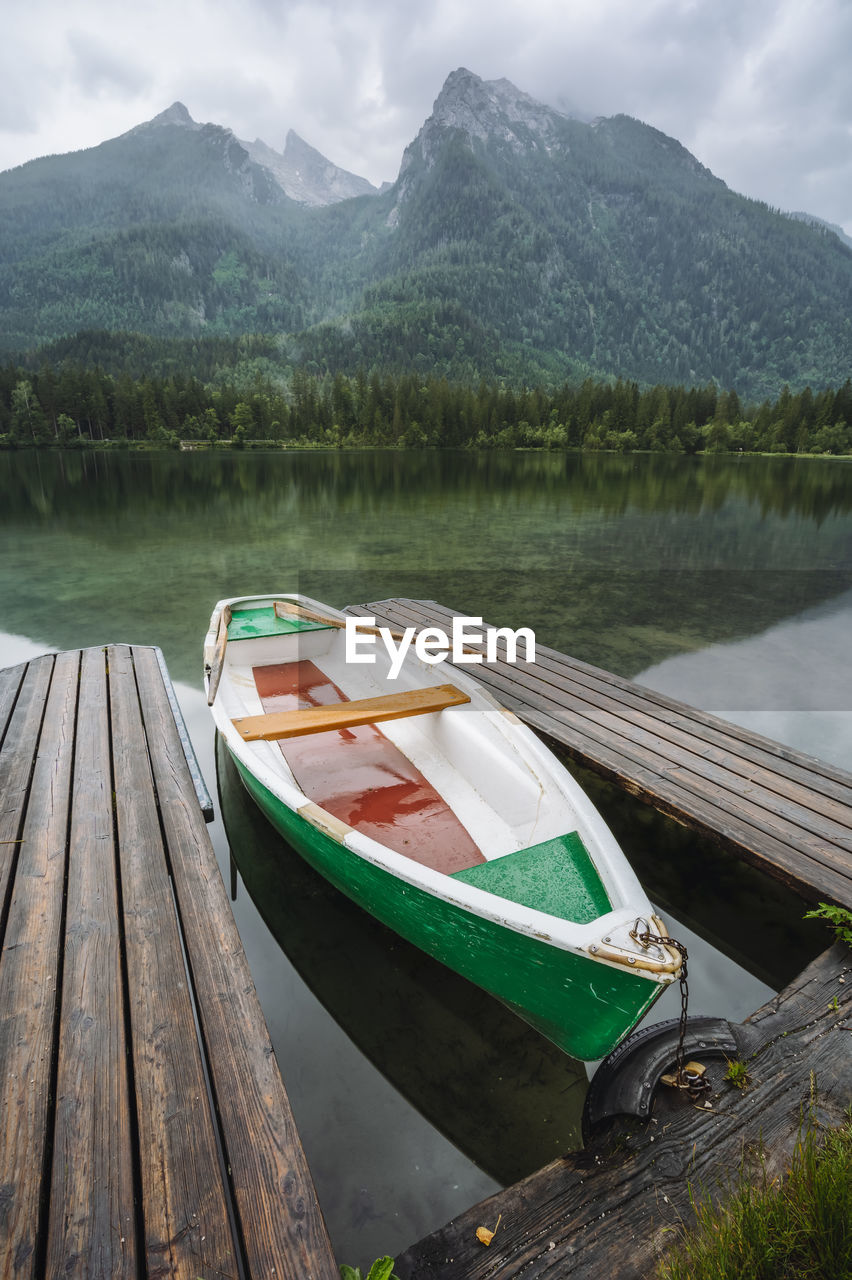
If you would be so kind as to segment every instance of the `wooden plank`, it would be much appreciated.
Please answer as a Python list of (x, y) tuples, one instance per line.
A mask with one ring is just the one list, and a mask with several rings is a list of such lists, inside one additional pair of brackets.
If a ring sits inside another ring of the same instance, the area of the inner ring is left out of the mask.
[(233, 723), (245, 741), (271, 741), (376, 723), (440, 711), (444, 709), (469, 703), (470, 697), (454, 686), (447, 684), (386, 695), (332, 704), (234, 719)]
[(499, 671), (484, 676), (483, 680), (523, 699), (525, 704), (551, 708), (555, 720), (560, 710), (571, 723), (594, 726), (594, 735), (589, 741), (604, 740), (623, 744), (625, 753), (661, 773), (675, 776), (702, 795), (715, 789), (723, 806), (744, 811), (755, 822), (768, 822), (779, 832), (787, 831), (790, 842), (811, 850), (814, 857), (838, 861), (838, 855), (824, 847), (830, 844), (847, 856), (852, 847), (851, 809), (828, 799), (818, 806), (815, 798), (805, 787), (754, 767), (749, 767), (732, 754), (714, 753), (697, 736), (684, 734), (669, 725), (667, 733), (657, 732), (659, 723), (635, 713), (627, 717), (612, 700), (579, 697), (562, 690), (543, 691), (520, 671), (514, 678)]
[(220, 1166), (171, 887), (168, 875), (130, 649), (113, 645), (107, 650), (122, 909), (126, 951), (144, 1230), (144, 1255), (150, 1273), (189, 1280), (202, 1276), (237, 1275), (238, 1267)]
[(212, 822), (214, 818), (213, 802), (210, 796), (189, 735), (182, 712), (162, 651), (158, 646), (153, 646), (160, 670), (169, 703), (177, 728), (198, 801), (206, 822)]
[(208, 677), (208, 705), (212, 706), (215, 700), (224, 667), (228, 638), (228, 629), (232, 616), (230, 606), (225, 605), (220, 613), (216, 645), (213, 661)]
[[(594, 1280), (611, 1275), (623, 1280), (643, 1280), (653, 1273), (660, 1255), (676, 1238), (681, 1223), (695, 1221), (690, 1197), (697, 1191), (721, 1198), (732, 1175), (745, 1163), (761, 1180), (761, 1166), (754, 1156), (760, 1145), (769, 1181), (785, 1172), (806, 1120), (822, 1128), (843, 1123), (852, 1098), (852, 1054), (849, 1049), (852, 1008), (852, 965), (848, 948), (839, 943), (817, 959), (789, 987), (743, 1025), (733, 1027), (752, 1081), (744, 1093), (721, 1081), (725, 1063), (717, 1064), (712, 1112), (673, 1102), (647, 1126), (615, 1127), (593, 1135), (583, 1151), (564, 1157), (470, 1210), (397, 1257), (394, 1270), (405, 1280), (552, 1280), (570, 1274), (573, 1280)], [(492, 1228), (502, 1213), (501, 1226), (486, 1249), (474, 1234), (481, 1224)]]
[(137, 1266), (131, 1126), (120, 949), (119, 907), (114, 834), (106, 669), (104, 650), (90, 649), (82, 654), (69, 852), (68, 886), (56, 1096), (56, 1115), (48, 1232), (47, 1275), (67, 1277), (137, 1277)]
[(162, 692), (162, 681), (150, 650), (134, 649), (137, 676), (163, 825), (171, 856), (174, 884), (213, 1088), (218, 1105), (223, 1141), (250, 1275), (258, 1277), (297, 1277), (301, 1280), (338, 1280), (338, 1272), (269, 1036), (215, 856), (197, 805), (186, 803), (186, 762)]
[[(35, 733), (40, 697), (31, 697), (20, 711), (26, 711), (26, 729), (38, 742), (0, 967), (0, 1189), (0, 1276), (21, 1278), (43, 1276), (43, 1229), (40, 1213), (51, 1122), (51, 1076), (57, 1006), (57, 976), (61, 951), (61, 931), (79, 653), (65, 653), (40, 665), (33, 674), (33, 694), (41, 692), (45, 674), (53, 670), (40, 737)], [(22, 754), (27, 782), (32, 742), (14, 734)]]
[(536, 664), (536, 680), (541, 691), (565, 688), (594, 706), (612, 710), (624, 720), (625, 724), (648, 727), (665, 741), (691, 749), (697, 744), (703, 759), (722, 764), (749, 782), (778, 792), (780, 787), (807, 807), (830, 818), (848, 807), (852, 799), (852, 787), (849, 776), (836, 771), (830, 779), (811, 757), (801, 756), (779, 744), (773, 753), (770, 739), (758, 745), (755, 735), (749, 735), (731, 723), (716, 719), (696, 720), (684, 705), (662, 706), (638, 685), (624, 688), (613, 686), (585, 673), (549, 671), (547, 654), (542, 654)]
[(22, 837), (22, 827), (39, 734), (54, 665), (53, 656), (45, 656), (32, 662), (28, 665), (0, 752), (0, 931), (5, 920), (12, 879)]
[[(577, 759), (596, 768), (609, 747), (619, 747), (623, 753), (622, 775), (616, 780), (639, 795), (630, 783), (649, 777), (651, 784), (641, 789), (642, 797), (654, 803), (658, 795), (668, 795), (672, 815), (684, 822), (694, 818), (708, 803), (716, 806), (727, 825), (738, 818), (746, 828), (786, 845), (805, 860), (848, 877), (852, 868), (849, 856), (851, 830), (836, 821), (815, 815), (806, 809), (749, 786), (744, 779), (738, 786), (736, 775), (722, 773), (714, 765), (706, 765), (698, 753), (694, 754), (692, 769), (669, 756), (642, 753), (642, 736), (637, 732), (618, 733), (616, 725), (601, 727), (601, 717), (586, 718), (582, 704), (574, 704), (570, 720), (545, 714), (546, 723), (531, 709), (533, 705), (548, 707), (548, 699), (528, 694), (521, 705), (512, 702), (512, 695), (505, 691), (504, 697), (525, 718), (567, 746), (570, 736), (569, 724), (582, 731), (573, 744)], [(677, 782), (680, 801), (671, 786)]]
[[(645, 686), (619, 679), (615, 685), (619, 701), (626, 708), (633, 707), (652, 714), (662, 726), (669, 724), (681, 726), (685, 731), (724, 751), (738, 754), (743, 760), (793, 779), (804, 778), (809, 790), (817, 795), (837, 799), (847, 805), (852, 794), (852, 784), (848, 773), (824, 761), (707, 712), (678, 701)], [(605, 684), (594, 668), (572, 668), (569, 676), (576, 683), (594, 688)], [(542, 656), (544, 669), (559, 672), (558, 654), (545, 648)]]
[(8, 723), (27, 669), (27, 663), (22, 663), (15, 666), (0, 670), (0, 745), (2, 745)]
[(727, 748), (734, 741), (741, 750), (748, 747), (747, 758), (775, 767), (786, 762), (793, 766), (794, 773), (805, 772), (812, 776), (808, 784), (815, 789), (822, 789), (824, 794), (848, 797), (850, 789), (850, 776), (848, 772), (825, 761), (696, 707), (673, 698), (663, 693), (567, 657), (543, 646), (542, 657), (545, 668), (557, 671), (566, 663), (575, 681), (594, 683), (610, 682), (618, 691), (621, 698), (638, 706), (654, 708), (663, 723), (674, 717), (690, 727), (692, 731)]
[(660, 772), (630, 754), (621, 754), (608, 742), (596, 739), (594, 721), (570, 725), (525, 703), (522, 716), (530, 726), (553, 738), (584, 764), (590, 764), (589, 751), (594, 748), (594, 766), (598, 772), (614, 781), (640, 799), (647, 800), (662, 812), (679, 822), (691, 825), (717, 841), (734, 847), (741, 856), (777, 876), (793, 887), (824, 895), (830, 889), (833, 900), (842, 902), (850, 897), (852, 886), (842, 861), (832, 866), (811, 857), (809, 849), (791, 846), (784, 831), (780, 837), (755, 820), (750, 820), (740, 812), (719, 803), (717, 795), (686, 787), (681, 774)]

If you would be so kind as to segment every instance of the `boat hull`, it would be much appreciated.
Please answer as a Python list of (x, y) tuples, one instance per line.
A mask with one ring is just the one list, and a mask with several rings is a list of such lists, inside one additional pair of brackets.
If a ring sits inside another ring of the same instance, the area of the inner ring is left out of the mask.
[(553, 944), (545, 937), (524, 933), (474, 913), (457, 902), (400, 879), (309, 822), (262, 783), (228, 747), (246, 789), (270, 822), (318, 872), (365, 910), (417, 946), (496, 997), (571, 1056), (589, 1061), (604, 1057), (626, 1036), (662, 992), (661, 984), (625, 967), (617, 967)]

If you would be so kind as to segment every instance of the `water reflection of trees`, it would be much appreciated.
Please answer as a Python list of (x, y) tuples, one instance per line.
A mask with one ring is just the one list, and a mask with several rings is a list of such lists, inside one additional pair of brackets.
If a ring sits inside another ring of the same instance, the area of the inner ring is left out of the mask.
[(737, 500), (757, 505), (762, 515), (799, 516), (821, 523), (830, 515), (847, 514), (852, 506), (852, 470), (846, 462), (779, 458), (590, 455), (569, 453), (364, 450), (341, 452), (228, 453), (24, 452), (0, 455), (0, 520), (24, 516), (55, 520), (134, 511), (149, 514), (218, 509), (226, 521), (247, 504), (256, 516), (328, 510), (346, 515), (397, 502), (420, 511), (461, 497), (472, 511), (493, 508), (496, 497), (539, 508), (620, 515), (628, 511), (700, 514)]
[(758, 632), (852, 586), (851, 472), (844, 463), (783, 459), (369, 451), (344, 453), (146, 454), (41, 451), (0, 454), (0, 525), (6, 553), (0, 560), (0, 593), (4, 598), (3, 628), (61, 648), (119, 638), (162, 645), (175, 678), (198, 681), (198, 644), (214, 601), (226, 595), (298, 590), (337, 606), (397, 596), (433, 599), (498, 625), (532, 626), (541, 642), (627, 676), (669, 656)]

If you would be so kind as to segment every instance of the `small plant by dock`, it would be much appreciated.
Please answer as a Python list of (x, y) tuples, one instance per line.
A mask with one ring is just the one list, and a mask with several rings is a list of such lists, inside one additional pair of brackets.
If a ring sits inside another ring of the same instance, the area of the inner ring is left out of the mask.
[(834, 931), (836, 939), (852, 947), (852, 911), (838, 905), (824, 903), (820, 903), (818, 907), (806, 913), (804, 918), (809, 919), (813, 918), (822, 920)]
[(738, 1059), (729, 1059), (727, 1069), (724, 1080), (740, 1090), (745, 1090), (750, 1082), (750, 1078), (747, 1066), (747, 1064)]
[(393, 1271), (394, 1265), (394, 1259), (389, 1256), (384, 1256), (375, 1260), (366, 1276), (363, 1277), (360, 1267), (353, 1268), (345, 1264), (340, 1265), (341, 1280), (400, 1280)]

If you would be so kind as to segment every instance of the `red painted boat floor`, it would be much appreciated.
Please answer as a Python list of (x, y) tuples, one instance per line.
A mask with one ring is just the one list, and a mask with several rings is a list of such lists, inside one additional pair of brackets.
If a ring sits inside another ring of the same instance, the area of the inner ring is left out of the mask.
[[(480, 850), (444, 800), (416, 768), (375, 724), (282, 740), (279, 745), (302, 791), (315, 803), (355, 829), (422, 864), (449, 874), (486, 861)], [(345, 695), (312, 661), (303, 661), (252, 668), (255, 682), (265, 713), (347, 701)]]

